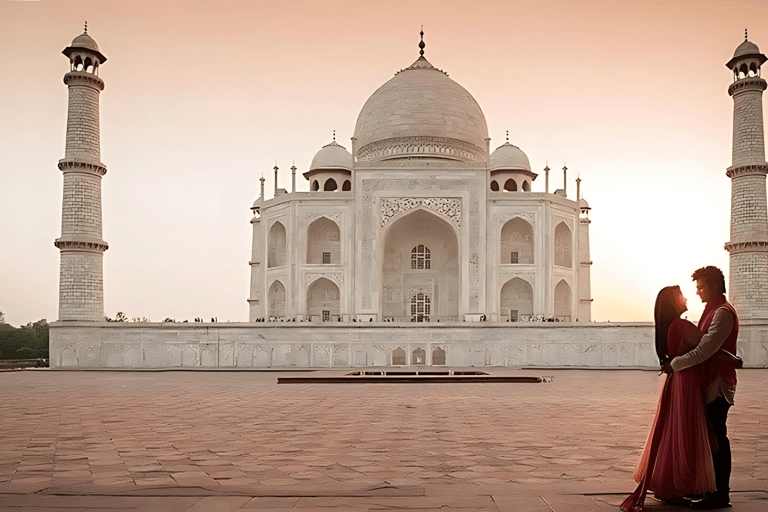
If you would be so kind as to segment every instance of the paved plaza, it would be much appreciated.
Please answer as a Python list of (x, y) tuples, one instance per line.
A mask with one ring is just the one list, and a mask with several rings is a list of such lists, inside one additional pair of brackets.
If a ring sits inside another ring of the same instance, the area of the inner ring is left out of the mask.
[[(520, 512), (613, 511), (635, 485), (631, 477), (654, 413), (660, 380), (656, 372), (624, 370), (498, 370), (491, 370), (492, 375), (552, 376), (550, 383), (335, 384), (277, 384), (277, 376), (342, 375), (347, 372), (214, 372), (198, 371), (128, 372), (30, 370), (0, 373), (0, 510), (34, 511), (75, 510), (234, 511), (238, 510), (303, 511), (336, 510), (351, 512), (396, 510)], [(743, 370), (729, 422), (734, 455), (732, 503), (736, 512), (768, 510), (768, 370)], [(647, 511), (684, 510), (660, 505), (650, 498)]]

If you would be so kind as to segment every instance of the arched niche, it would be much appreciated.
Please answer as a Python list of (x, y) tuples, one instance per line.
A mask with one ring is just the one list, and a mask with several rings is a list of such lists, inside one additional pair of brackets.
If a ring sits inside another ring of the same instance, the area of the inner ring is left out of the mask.
[(432, 365), (446, 365), (446, 354), (445, 350), (439, 347), (435, 347), (432, 352)]
[[(420, 292), (429, 299), (431, 311), (429, 321), (458, 318), (459, 304), (459, 254), (457, 233), (449, 221), (426, 209), (414, 209), (390, 223), (385, 234), (382, 252), (382, 295), (381, 300), (383, 316), (403, 322), (411, 322), (411, 298)], [(429, 250), (429, 268), (419, 267), (419, 254), (425, 255), (426, 251), (418, 251), (419, 246)], [(414, 259), (413, 248), (417, 248), (416, 265), (412, 265)]]
[(426, 351), (422, 348), (419, 347), (412, 351), (412, 364), (417, 365), (426, 365)]
[(310, 224), (307, 230), (307, 264), (340, 264), (340, 229), (336, 223), (325, 217), (321, 217)]
[(511, 192), (519, 190), (518, 189), (516, 181), (510, 178), (505, 182), (504, 186), (504, 190), (508, 192)]
[(533, 287), (527, 282), (520, 278), (516, 277), (505, 283), (501, 290), (500, 297), (500, 316), (502, 320), (519, 321), (524, 318), (528, 318), (533, 315)]
[(406, 353), (404, 349), (400, 347), (398, 347), (393, 350), (392, 355), (392, 365), (406, 365)]
[(515, 217), (503, 225), (501, 232), (500, 248), (501, 246), (500, 262), (503, 264), (534, 264), (534, 235), (533, 226), (528, 222), (519, 217)]
[(497, 181), (493, 180), (492, 180), (490, 184), (490, 190), (496, 192), (500, 191), (499, 190), (499, 185)]
[(320, 186), (318, 180), (313, 180), (311, 186), (311, 191), (315, 192), (320, 190)]
[(351, 191), (351, 181), (349, 180), (345, 180), (342, 187), (342, 191)]
[(525, 192), (530, 192), (531, 188), (530, 182), (528, 180), (524, 180), (522, 186), (522, 190)]
[(554, 261), (555, 265), (563, 267), (572, 268), (572, 247), (573, 243), (572, 238), (572, 232), (565, 222), (560, 222), (555, 229), (555, 234)]
[(276, 222), (269, 231), (268, 240), (268, 268), (283, 266), (286, 264), (286, 230), (282, 223)]
[(330, 178), (325, 181), (323, 190), (326, 191), (336, 191), (338, 188), (337, 182), (332, 178)]
[(338, 285), (332, 281), (326, 278), (319, 278), (311, 283), (307, 290), (307, 315), (312, 319), (316, 319), (322, 321), (337, 321), (340, 315), (340, 291)]
[(271, 286), (268, 295), (268, 305), (269, 317), (274, 318), (286, 317), (286, 290), (282, 283), (277, 279)]
[(555, 317), (561, 321), (571, 321), (571, 288), (565, 280), (562, 280), (556, 285), (554, 297), (555, 298), (554, 311)]

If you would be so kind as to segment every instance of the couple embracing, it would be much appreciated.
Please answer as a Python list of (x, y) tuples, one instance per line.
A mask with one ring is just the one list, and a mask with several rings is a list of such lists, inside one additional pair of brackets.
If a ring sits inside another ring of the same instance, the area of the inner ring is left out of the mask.
[(730, 508), (729, 485), (731, 469), (731, 453), (726, 424), (728, 411), (733, 403), (736, 384), (736, 369), (741, 367), (741, 360), (737, 357), (738, 315), (725, 298), (725, 282), (722, 271), (710, 265), (694, 271), (692, 278), (696, 283), (697, 293), (706, 306), (697, 327), (680, 317), (687, 309), (687, 303), (678, 286), (665, 287), (658, 295), (655, 306), (655, 340), (662, 371), (667, 374), (653, 425), (635, 474), (638, 487), (621, 505), (621, 509), (628, 512), (642, 511), (647, 491), (653, 491), (657, 498), (667, 503), (699, 509)]

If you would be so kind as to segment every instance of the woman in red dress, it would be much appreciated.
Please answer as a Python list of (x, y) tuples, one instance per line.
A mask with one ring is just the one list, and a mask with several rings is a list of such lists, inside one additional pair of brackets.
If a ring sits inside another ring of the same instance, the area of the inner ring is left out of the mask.
[[(621, 506), (623, 511), (634, 512), (643, 510), (645, 495), (649, 489), (661, 500), (675, 500), (684, 496), (704, 494), (715, 490), (715, 478), (712, 460), (712, 451), (707, 423), (702, 368), (697, 366), (666, 376), (655, 418), (644, 450), (634, 476), (639, 485), (633, 494), (628, 497)], [(690, 351), (700, 341), (701, 333), (693, 324), (679, 317), (687, 308), (687, 303), (678, 286), (663, 288), (657, 298), (655, 308), (656, 349), (661, 362)]]

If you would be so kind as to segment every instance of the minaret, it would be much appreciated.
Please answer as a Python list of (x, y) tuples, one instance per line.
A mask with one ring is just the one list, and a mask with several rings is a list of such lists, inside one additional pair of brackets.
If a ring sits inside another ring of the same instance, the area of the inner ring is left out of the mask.
[(586, 200), (581, 198), (580, 186), (581, 180), (577, 177), (577, 201), (579, 208), (578, 251), (578, 295), (579, 299), (578, 308), (578, 320), (582, 322), (591, 321), (591, 307), (593, 300), (591, 293), (591, 269), (592, 263), (590, 255), (589, 234), (589, 229), (591, 222), (589, 218), (589, 214), (590, 208)]
[(753, 319), (768, 319), (768, 210), (766, 206), (766, 176), (768, 169), (765, 158), (762, 94), (766, 87), (766, 81), (760, 77), (760, 69), (766, 58), (754, 43), (747, 41), (745, 33), (745, 40), (736, 50), (733, 57), (726, 65), (734, 73), (734, 81), (728, 90), (734, 101), (732, 162), (726, 173), (731, 179), (732, 188), (730, 240), (724, 247), (730, 254), (729, 296), (742, 321)]
[(261, 217), (261, 208), (264, 202), (264, 184), (265, 180), (263, 176), (260, 179), (260, 196), (254, 203), (251, 209), (253, 214), (251, 221), (252, 227), (252, 256), (249, 264), (251, 268), (250, 298), (248, 299), (249, 309), (249, 322), (256, 322), (258, 318), (264, 317), (264, 304), (262, 300), (263, 272), (261, 264), (263, 253), (263, 239), (262, 226), (260, 221)]
[(104, 83), (98, 76), (98, 67), (107, 60), (93, 40), (86, 31), (74, 39), (71, 45), (62, 51), (70, 59), (70, 70), (64, 77), (64, 83), (68, 86), (69, 94), (65, 157), (59, 161), (58, 166), (63, 173), (62, 235), (54, 242), (60, 252), (59, 321), (104, 321), (103, 290), (103, 254), (109, 246), (102, 238), (101, 181), (107, 170), (100, 157), (99, 99)]

